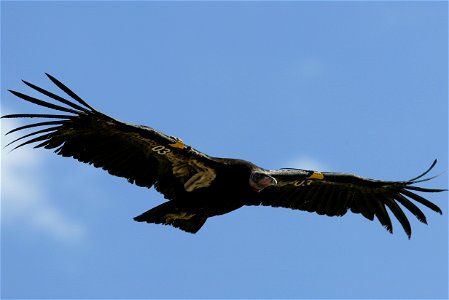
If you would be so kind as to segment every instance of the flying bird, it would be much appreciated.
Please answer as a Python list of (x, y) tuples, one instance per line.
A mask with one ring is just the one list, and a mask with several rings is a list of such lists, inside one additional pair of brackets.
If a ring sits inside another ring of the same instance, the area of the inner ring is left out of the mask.
[(167, 135), (150, 127), (126, 123), (110, 117), (96, 110), (53, 76), (47, 74), (48, 78), (67, 96), (62, 97), (23, 80), (28, 87), (53, 100), (49, 102), (16, 91), (8, 90), (14, 95), (26, 101), (63, 113), (39, 114), (8, 114), (1, 118), (41, 118), (45, 120), (16, 128), (7, 133), (30, 129), (35, 130), (16, 139), (7, 145), (16, 144), (15, 149), (28, 144), (35, 144), (34, 148), (54, 149), (56, 154), (66, 157), (71, 157), (107, 171), (112, 175), (122, 177), (139, 186), (155, 189), (164, 195), (166, 202), (149, 210), (134, 218), (137, 222), (143, 222), (170, 225), (190, 233), (196, 233), (204, 224), (209, 217), (226, 214), (242, 207), (258, 205), (289, 208), (330, 216), (344, 216), (349, 210), (370, 220), (377, 219), (391, 234), (393, 229), (390, 213), (398, 220), (410, 239), (412, 230), (410, 223), (403, 210), (405, 208), (421, 222), (426, 223), (426, 217), (416, 203), (442, 215), (438, 206), (416, 193), (421, 192), (428, 193), (445, 191), (445, 189), (424, 188), (414, 185), (434, 178), (422, 178), (436, 165), (436, 159), (427, 171), (412, 179), (404, 181), (387, 181), (370, 179), (350, 174), (287, 168), (276, 170), (268, 170), (244, 160), (209, 156), (185, 144), (181, 139)]

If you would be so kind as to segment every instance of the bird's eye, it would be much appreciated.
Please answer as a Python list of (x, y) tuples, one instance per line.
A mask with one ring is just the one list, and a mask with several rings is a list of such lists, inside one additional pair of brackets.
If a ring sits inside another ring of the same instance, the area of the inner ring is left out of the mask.
[(256, 181), (256, 182), (260, 180), (266, 176), (265, 174), (259, 173), (253, 173), (251, 177), (252, 177), (252, 180)]

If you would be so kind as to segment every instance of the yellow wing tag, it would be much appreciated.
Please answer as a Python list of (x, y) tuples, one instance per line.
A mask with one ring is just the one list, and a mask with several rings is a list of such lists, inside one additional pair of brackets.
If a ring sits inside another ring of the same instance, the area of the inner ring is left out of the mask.
[(170, 146), (174, 148), (183, 149), (186, 147), (182, 140), (178, 138), (176, 141), (176, 143), (171, 144), (167, 144)]
[(324, 178), (324, 175), (320, 172), (312, 172), (314, 173), (307, 178), (312, 179), (318, 179), (320, 180)]

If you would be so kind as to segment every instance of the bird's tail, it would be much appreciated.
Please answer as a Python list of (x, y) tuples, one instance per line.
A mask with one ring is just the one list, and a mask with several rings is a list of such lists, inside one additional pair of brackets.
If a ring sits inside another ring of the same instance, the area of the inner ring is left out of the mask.
[(196, 233), (204, 224), (208, 218), (204, 214), (195, 212), (188, 211), (179, 207), (172, 201), (167, 202), (153, 208), (134, 218), (135, 221), (159, 224), (170, 225), (180, 229), (184, 231), (192, 233)]

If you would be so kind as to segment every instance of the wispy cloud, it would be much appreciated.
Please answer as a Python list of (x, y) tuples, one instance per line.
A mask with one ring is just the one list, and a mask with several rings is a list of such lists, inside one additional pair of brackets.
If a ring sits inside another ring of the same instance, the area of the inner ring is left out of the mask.
[(293, 159), (286, 163), (287, 167), (302, 169), (320, 171), (328, 171), (331, 169), (329, 165), (325, 163), (310, 156), (305, 155), (301, 155), (296, 158)]
[[(21, 125), (16, 120), (8, 119), (2, 119), (1, 124), (2, 149), (1, 152), (1, 181), (2, 223), (6, 223), (12, 226), (26, 226), (30, 229), (46, 234), (56, 239), (68, 242), (79, 241), (85, 236), (85, 227), (77, 222), (66, 217), (63, 212), (50, 202), (49, 191), (45, 189), (44, 185), (41, 179), (45, 173), (45, 159), (41, 152), (35, 150), (29, 147), (23, 147), (16, 151), (10, 152), (10, 147), (4, 149), (7, 140), (12, 141), (14, 136), (5, 139), (5, 133), (12, 129)], [(6, 114), (5, 109), (2, 109), (2, 114)]]

